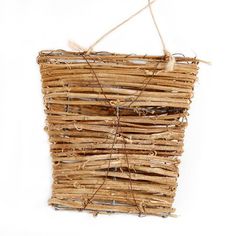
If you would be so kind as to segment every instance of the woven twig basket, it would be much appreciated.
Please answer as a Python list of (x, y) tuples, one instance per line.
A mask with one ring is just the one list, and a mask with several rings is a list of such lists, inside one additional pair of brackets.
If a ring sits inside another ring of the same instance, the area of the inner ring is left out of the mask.
[(94, 213), (103, 212), (119, 212), (167, 216), (174, 212), (172, 206), (177, 185), (179, 157), (183, 151), (184, 130), (187, 124), (187, 115), (193, 92), (193, 87), (197, 77), (198, 63), (197, 58), (175, 57), (176, 62), (173, 72), (164, 71), (169, 60), (164, 56), (146, 56), (115, 54), (105, 52), (86, 54), (82, 52), (69, 52), (60, 50), (40, 52), (38, 59), (42, 77), (42, 83), (47, 120), (46, 129), (49, 136), (51, 153), (53, 164), (53, 177), (52, 196), (49, 203), (59, 209), (65, 209), (88, 210)]

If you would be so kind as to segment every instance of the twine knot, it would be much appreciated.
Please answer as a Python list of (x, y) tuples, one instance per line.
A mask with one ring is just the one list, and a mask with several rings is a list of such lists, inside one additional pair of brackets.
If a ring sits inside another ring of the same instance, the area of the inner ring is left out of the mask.
[(164, 54), (167, 58), (168, 61), (165, 67), (165, 71), (170, 72), (174, 70), (175, 64), (176, 62), (175, 57), (169, 52), (170, 51), (164, 50)]

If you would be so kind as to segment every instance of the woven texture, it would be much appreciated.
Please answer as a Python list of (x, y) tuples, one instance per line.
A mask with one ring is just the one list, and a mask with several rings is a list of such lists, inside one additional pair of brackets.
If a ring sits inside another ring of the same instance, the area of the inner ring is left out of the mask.
[(169, 60), (164, 56), (146, 56), (115, 54), (105, 52), (86, 54), (82, 52), (68, 52), (60, 50), (40, 52), (38, 59), (41, 73), (46, 116), (46, 129), (49, 136), (51, 153), (53, 165), (53, 175), (52, 196), (49, 203), (59, 209), (89, 210), (95, 214), (99, 212), (103, 213), (118, 212), (151, 215), (167, 216), (175, 211), (172, 206), (177, 185), (179, 157), (183, 151), (184, 130), (187, 124), (187, 113), (193, 93), (193, 87), (197, 77), (198, 63), (197, 58), (177, 57), (174, 71), (169, 72), (165, 70)]

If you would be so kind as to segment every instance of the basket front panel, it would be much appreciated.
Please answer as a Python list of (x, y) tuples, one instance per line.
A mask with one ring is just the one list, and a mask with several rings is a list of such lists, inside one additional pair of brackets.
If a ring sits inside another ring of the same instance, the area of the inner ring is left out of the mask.
[(174, 71), (170, 72), (164, 71), (167, 61), (165, 57), (127, 55), (106, 53), (97, 53), (88, 55), (57, 50), (57, 51), (42, 51), (38, 57), (42, 78), (42, 83), (47, 121), (46, 128), (49, 136), (51, 153), (53, 164), (53, 184), (50, 204), (60, 209), (66, 209), (89, 210), (93, 212), (119, 212), (167, 216), (174, 211), (172, 205), (177, 184), (179, 157), (183, 151), (184, 132), (187, 122), (188, 111), (198, 68), (196, 59), (183, 57), (177, 58)]

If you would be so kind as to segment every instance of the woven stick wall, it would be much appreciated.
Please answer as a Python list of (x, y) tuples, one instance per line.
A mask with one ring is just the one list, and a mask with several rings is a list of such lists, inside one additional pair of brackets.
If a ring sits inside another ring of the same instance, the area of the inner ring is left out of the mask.
[(53, 164), (53, 177), (52, 196), (49, 203), (59, 209), (89, 210), (95, 213), (100, 212), (119, 212), (167, 216), (174, 212), (172, 206), (177, 185), (179, 157), (183, 151), (184, 130), (187, 124), (186, 118), (193, 93), (193, 87), (196, 80), (198, 60), (196, 58), (176, 57), (176, 63), (173, 71), (168, 73), (165, 69), (169, 59), (164, 56), (144, 56), (102, 53), (92, 53), (88, 55), (82, 52), (68, 52), (60, 50), (40, 52), (38, 59), (40, 65), (47, 123), (46, 127), (51, 145), (51, 153)]

